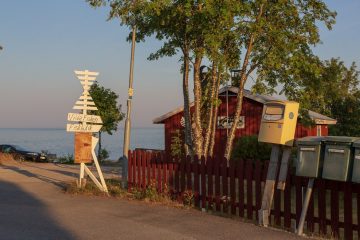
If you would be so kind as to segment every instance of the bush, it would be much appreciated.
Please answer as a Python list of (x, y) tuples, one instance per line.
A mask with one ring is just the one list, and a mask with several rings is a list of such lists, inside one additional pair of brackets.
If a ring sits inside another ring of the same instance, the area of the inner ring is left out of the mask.
[(271, 151), (271, 144), (264, 143), (258, 142), (258, 138), (257, 134), (252, 136), (245, 136), (238, 139), (234, 146), (232, 153), (232, 159), (251, 160), (259, 160), (263, 161), (268, 160), (270, 159)]
[(102, 148), (100, 152), (98, 157), (99, 161), (103, 161), (108, 159), (109, 157), (109, 152), (104, 148)]
[(68, 155), (64, 155), (58, 158), (57, 161), (58, 162), (64, 164), (74, 164), (74, 156), (71, 154), (66, 154)]

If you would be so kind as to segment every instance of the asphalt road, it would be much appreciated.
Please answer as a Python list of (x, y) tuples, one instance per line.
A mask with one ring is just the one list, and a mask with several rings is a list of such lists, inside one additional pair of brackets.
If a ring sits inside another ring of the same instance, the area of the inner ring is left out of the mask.
[(266, 239), (300, 239), (293, 234), (277, 230), (261, 228), (256, 225), (222, 217), (215, 216), (195, 210), (186, 210), (140, 202), (97, 197), (76, 196), (62, 193), (61, 187), (65, 181), (73, 181), (76, 176), (76, 168), (68, 166), (49, 164), (23, 163), (24, 164), (12, 163), (0, 166), (0, 239), (8, 240), (17, 239), (36, 240), (49, 239), (84, 239), (88, 240), (95, 239), (154, 239), (159, 240), (164, 239), (168, 240), (175, 239)]

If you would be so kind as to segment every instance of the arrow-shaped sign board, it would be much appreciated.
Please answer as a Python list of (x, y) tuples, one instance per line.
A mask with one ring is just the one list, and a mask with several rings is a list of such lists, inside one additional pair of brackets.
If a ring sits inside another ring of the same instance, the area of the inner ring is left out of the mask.
[(80, 71), (76, 70), (74, 71), (76, 75), (84, 75), (93, 76), (97, 76), (100, 74), (97, 72), (91, 72), (87, 70), (83, 71)]
[(96, 115), (86, 115), (75, 113), (68, 113), (67, 121), (82, 122), (93, 123), (97, 124), (101, 124), (103, 123), (101, 117)]
[(95, 125), (85, 124), (87, 125), (79, 124), (67, 124), (67, 132), (99, 132), (102, 126), (103, 125)]

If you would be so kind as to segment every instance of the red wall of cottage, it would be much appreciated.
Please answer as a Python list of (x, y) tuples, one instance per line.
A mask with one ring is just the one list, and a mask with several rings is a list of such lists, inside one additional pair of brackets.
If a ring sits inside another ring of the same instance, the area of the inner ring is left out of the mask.
[[(236, 138), (243, 136), (258, 135), (261, 121), (262, 114), (263, 104), (247, 98), (244, 98), (243, 106), (242, 111), (240, 115), (245, 117), (245, 127), (241, 129), (236, 129)], [(183, 112), (180, 112), (164, 120), (165, 130), (165, 152), (170, 153), (171, 138), (174, 136), (174, 131), (178, 129), (184, 129), (181, 125), (181, 119), (183, 115)], [(227, 133), (226, 129), (217, 129), (214, 150), (214, 154), (219, 156), (223, 155), (226, 143)], [(307, 136), (317, 136), (317, 126), (310, 128), (305, 127), (298, 123), (296, 129), (295, 138), (299, 138)], [(233, 115), (235, 109), (236, 101), (236, 97), (229, 97), (228, 108), (229, 116)], [(218, 116), (226, 116), (226, 101), (225, 97), (220, 96), (222, 103), (219, 107)], [(321, 129), (321, 135), (326, 136), (328, 135), (328, 129), (327, 125), (318, 125)]]

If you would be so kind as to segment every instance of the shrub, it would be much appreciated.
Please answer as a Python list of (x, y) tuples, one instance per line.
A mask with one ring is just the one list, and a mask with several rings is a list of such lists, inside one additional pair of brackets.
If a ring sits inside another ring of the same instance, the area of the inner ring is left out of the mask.
[(171, 152), (171, 156), (173, 157), (180, 158), (184, 155), (183, 150), (183, 144), (182, 135), (179, 129), (172, 131), (171, 143), (170, 146)]
[(252, 136), (245, 136), (238, 139), (234, 146), (232, 153), (232, 159), (253, 160), (259, 160), (263, 161), (268, 160), (270, 159), (271, 151), (271, 144), (264, 143), (258, 142), (258, 138), (256, 134)]
[(57, 160), (59, 163), (68, 164), (74, 164), (74, 156), (71, 154), (66, 154), (68, 155), (64, 155), (58, 158)]
[(181, 195), (182, 201), (185, 206), (192, 206), (194, 205), (195, 195), (193, 192), (194, 191), (189, 190), (185, 190)]
[(99, 161), (103, 161), (108, 159), (109, 157), (109, 152), (104, 148), (102, 148), (100, 152), (98, 157)]

